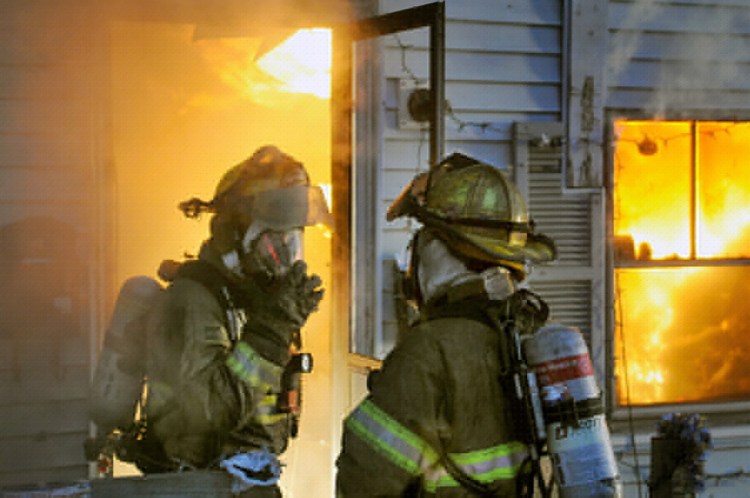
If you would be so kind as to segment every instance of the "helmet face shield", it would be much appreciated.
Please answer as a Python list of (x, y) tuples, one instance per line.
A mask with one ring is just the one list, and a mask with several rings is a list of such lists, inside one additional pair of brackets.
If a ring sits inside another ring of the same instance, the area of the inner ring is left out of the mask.
[(318, 186), (299, 185), (260, 192), (249, 199), (247, 205), (247, 214), (252, 221), (273, 230), (288, 230), (307, 226), (324, 225), (331, 229), (333, 228), (332, 216), (328, 209), (322, 189)]

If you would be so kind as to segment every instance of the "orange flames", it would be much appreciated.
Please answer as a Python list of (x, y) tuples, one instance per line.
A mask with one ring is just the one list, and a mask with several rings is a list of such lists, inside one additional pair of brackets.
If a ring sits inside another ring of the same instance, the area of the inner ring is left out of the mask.
[(225, 83), (245, 97), (257, 103), (272, 106), (279, 106), (278, 92), (305, 94), (313, 95), (322, 99), (330, 99), (331, 73), (331, 30), (326, 28), (300, 29), (277, 46), (256, 59), (261, 44), (258, 38), (223, 38), (199, 40), (203, 55)]
[[(260, 55), (262, 39), (247, 37), (202, 39), (198, 41), (202, 55), (224, 83), (234, 92), (229, 99), (240, 97), (270, 108), (281, 108), (288, 112), (287, 108), (300, 103), (296, 116), (310, 109), (310, 101), (293, 100), (289, 94), (312, 96), (325, 100), (330, 99), (332, 46), (331, 28), (311, 28), (298, 30), (272, 49)], [(192, 98), (192, 104), (219, 105), (223, 101), (215, 95), (199, 95)], [(321, 183), (329, 209), (331, 209), (331, 183)], [(321, 227), (324, 237), (330, 238), (331, 234), (326, 227)]]
[(614, 214), (615, 226), (617, 332), (616, 337), (616, 373), (618, 384), (618, 401), (622, 404), (641, 404), (740, 399), (750, 394), (750, 353), (745, 346), (750, 333), (750, 310), (745, 311), (744, 301), (750, 290), (750, 268), (730, 258), (746, 258), (750, 252), (750, 169), (743, 165), (750, 152), (750, 123), (618, 121), (616, 125)]
[(281, 89), (290, 92), (308, 93), (324, 99), (330, 98), (331, 78), (331, 49), (332, 37), (330, 29), (320, 28), (300, 30), (257, 61), (259, 67), (282, 83)]

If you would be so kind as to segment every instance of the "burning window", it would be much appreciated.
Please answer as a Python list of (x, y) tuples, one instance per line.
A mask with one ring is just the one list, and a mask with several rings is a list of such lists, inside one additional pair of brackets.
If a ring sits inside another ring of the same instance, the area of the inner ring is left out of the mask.
[(618, 404), (624, 405), (746, 400), (750, 395), (750, 308), (745, 306), (750, 287), (750, 123), (705, 121), (620, 121), (615, 122), (614, 178), (615, 310), (616, 317), (615, 364)]

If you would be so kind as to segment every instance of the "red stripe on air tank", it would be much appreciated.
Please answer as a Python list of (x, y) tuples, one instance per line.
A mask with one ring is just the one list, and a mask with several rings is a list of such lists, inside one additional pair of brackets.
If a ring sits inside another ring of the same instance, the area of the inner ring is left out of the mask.
[(584, 354), (555, 359), (535, 366), (535, 372), (541, 385), (548, 385), (563, 382), (594, 375), (593, 366), (589, 355), (585, 352)]

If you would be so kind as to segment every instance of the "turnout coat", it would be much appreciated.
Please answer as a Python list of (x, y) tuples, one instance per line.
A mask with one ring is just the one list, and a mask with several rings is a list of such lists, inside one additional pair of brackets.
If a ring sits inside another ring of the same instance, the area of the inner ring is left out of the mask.
[(253, 309), (246, 305), (246, 295), (251, 289), (238, 287), (223, 274), (212, 253), (204, 246), (199, 261), (184, 263), (151, 316), (148, 331), (146, 354), (148, 392), (146, 402), (147, 434), (154, 442), (167, 470), (172, 466), (213, 467), (223, 458), (235, 453), (263, 449), (279, 455), (285, 450), (289, 435), (290, 415), (277, 410), (283, 368), (266, 360), (242, 339), (253, 333), (244, 326)]
[(501, 333), (488, 318), (486, 310), (499, 302), (477, 295), (454, 302), (443, 302), (426, 310), (426, 318), (406, 333), (371, 380), (370, 393), (345, 420), (342, 447), (337, 463), (337, 496), (341, 498), (358, 497), (408, 497), (417, 496), (453, 498), (477, 496), (459, 483), (447, 470), (443, 462), (446, 455), (465, 473), (474, 479), (491, 486), (498, 496), (517, 496), (518, 481), (528, 455), (523, 426), (511, 379), (503, 362)]

